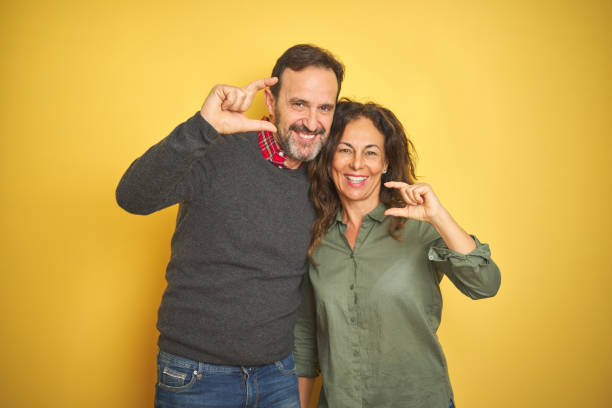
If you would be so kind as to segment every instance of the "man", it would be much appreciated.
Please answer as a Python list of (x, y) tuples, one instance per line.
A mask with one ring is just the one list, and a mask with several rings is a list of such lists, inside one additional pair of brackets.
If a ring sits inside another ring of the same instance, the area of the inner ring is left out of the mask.
[[(306, 269), (306, 257), (314, 211), (308, 199), (308, 183), (303, 162), (314, 159), (328, 135), (344, 71), (342, 64), (326, 51), (310, 45), (297, 45), (287, 50), (278, 60), (270, 78), (255, 81), (242, 89), (225, 85), (215, 85), (197, 114), (177, 127), (170, 135), (152, 147), (128, 168), (117, 189), (117, 201), (122, 208), (137, 214), (148, 214), (176, 203), (180, 203), (166, 278), (168, 283), (159, 311), (158, 327), (159, 331), (158, 378), (155, 400), (156, 407), (251, 407), (300, 407), (292, 353), (294, 325), (300, 301), (299, 286)], [(244, 115), (256, 93), (263, 89), (271, 121), (247, 119)]]

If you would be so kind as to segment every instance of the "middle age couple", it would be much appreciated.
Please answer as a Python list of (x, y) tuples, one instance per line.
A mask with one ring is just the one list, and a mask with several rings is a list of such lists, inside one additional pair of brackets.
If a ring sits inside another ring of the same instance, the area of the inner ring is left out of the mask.
[[(493, 297), (499, 285), (499, 274), (486, 245), (464, 232), (440, 203), (429, 184), (416, 183), (413, 148), (394, 114), (377, 104), (337, 100), (345, 69), (327, 50), (304, 44), (291, 47), (276, 62), (271, 78), (254, 81), (243, 89), (221, 84), (213, 88), (199, 112), (132, 165), (117, 190), (118, 201), (128, 211), (146, 213), (181, 202), (167, 276), (168, 284), (159, 314), (158, 380), (155, 403), (157, 407), (290, 407), (307, 406), (314, 377), (322, 373), (323, 383), (319, 407), (450, 407), (453, 399), (444, 356), (436, 337), (441, 311), (440, 281), (445, 274), (457, 288), (472, 298)], [(263, 89), (270, 119), (252, 120), (244, 116), (256, 93)], [(154, 173), (159, 181), (141, 189), (142, 181)], [(160, 165), (162, 159), (174, 161), (165, 177)], [(156, 196), (156, 204), (150, 204), (147, 196)], [(182, 170), (176, 170), (176, 162), (183, 162)]]

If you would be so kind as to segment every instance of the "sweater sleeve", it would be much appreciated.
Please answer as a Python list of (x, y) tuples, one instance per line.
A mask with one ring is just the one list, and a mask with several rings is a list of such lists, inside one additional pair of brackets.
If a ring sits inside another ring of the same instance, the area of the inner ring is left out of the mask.
[(315, 377), (319, 375), (318, 354), (316, 336), (316, 315), (313, 290), (307, 272), (304, 276), (301, 287), (302, 297), (302, 302), (300, 307), (298, 319), (294, 331), (294, 359), (298, 377)]
[(198, 185), (197, 177), (204, 177), (200, 172), (192, 172), (192, 164), (204, 155), (206, 149), (219, 135), (213, 127), (197, 112), (194, 116), (178, 126), (165, 138), (153, 146), (139, 158), (133, 162), (122, 177), (116, 190), (116, 199), (119, 206), (129, 212), (136, 214), (149, 214), (177, 203), (188, 201), (193, 194), (195, 186)]
[(445, 274), (461, 292), (473, 299), (480, 299), (494, 296), (497, 292), (500, 286), (501, 278), (499, 269), (491, 258), (489, 246), (480, 242), (476, 237), (472, 236), (476, 244), (476, 248), (471, 252), (465, 255), (449, 249), (442, 238), (438, 238), (432, 242), (429, 247), (427, 256), (434, 265), (438, 271)]

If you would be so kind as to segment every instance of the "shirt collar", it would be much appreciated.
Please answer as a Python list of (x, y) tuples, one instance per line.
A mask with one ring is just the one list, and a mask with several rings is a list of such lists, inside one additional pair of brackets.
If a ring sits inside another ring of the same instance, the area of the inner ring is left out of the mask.
[[(381, 202), (382, 203), (379, 203), (377, 207), (368, 213), (364, 219), (367, 217), (371, 218), (371, 219), (380, 223), (384, 221), (385, 217), (384, 213), (386, 209), (385, 205)], [(343, 222), (342, 215), (342, 208), (340, 208), (337, 213), (336, 218), (336, 222)]]
[(384, 212), (386, 211), (386, 207), (383, 203), (379, 203), (377, 207), (369, 213), (366, 215), (368, 216), (374, 220), (380, 223), (384, 220), (386, 216), (385, 216)]
[[(288, 169), (285, 163), (287, 159), (286, 155), (273, 135), (272, 132), (261, 130), (258, 133), (258, 143), (262, 153), (263, 157), (268, 161), (280, 168), (284, 168)], [(270, 121), (268, 117), (264, 116), (262, 120)], [(301, 163), (299, 167), (297, 168), (301, 167)]]

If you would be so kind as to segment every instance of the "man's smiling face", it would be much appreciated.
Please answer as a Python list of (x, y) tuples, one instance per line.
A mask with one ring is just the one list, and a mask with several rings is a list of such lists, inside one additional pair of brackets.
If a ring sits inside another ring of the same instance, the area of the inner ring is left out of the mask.
[(269, 110), (273, 115), (273, 122), (277, 129), (276, 138), (282, 149), (289, 157), (302, 162), (309, 161), (315, 158), (328, 136), (332, 121), (338, 90), (337, 78), (331, 69), (310, 66), (299, 71), (295, 71), (288, 68), (284, 70), (278, 97), (274, 98), (268, 89), (266, 93), (266, 104)]

